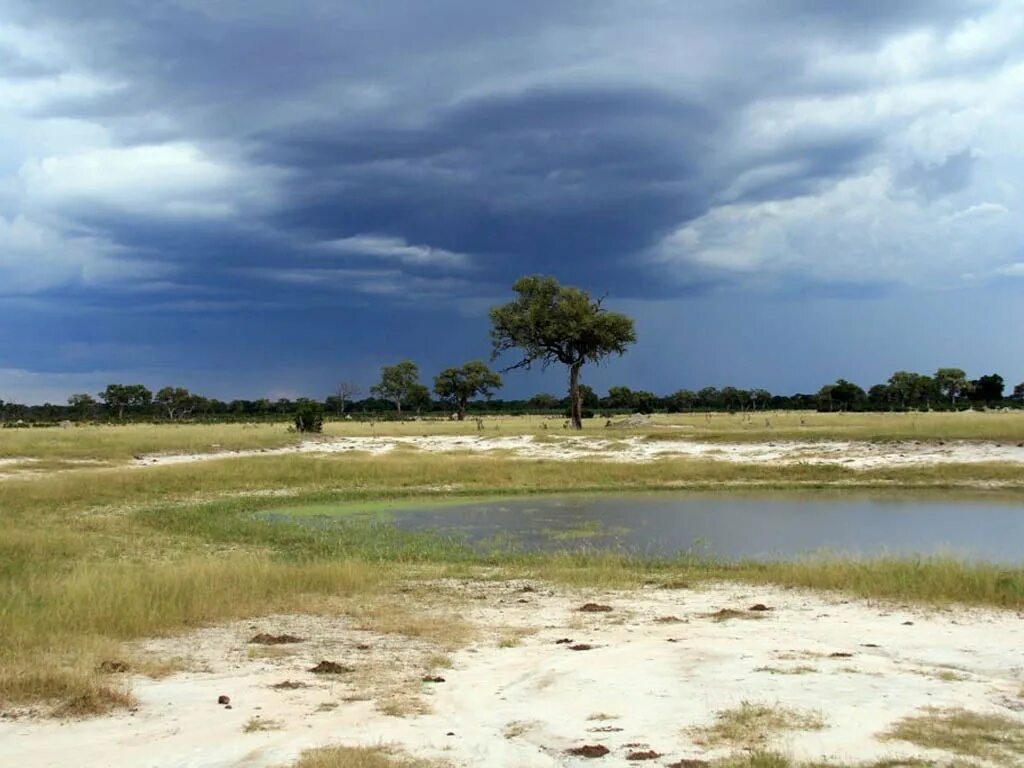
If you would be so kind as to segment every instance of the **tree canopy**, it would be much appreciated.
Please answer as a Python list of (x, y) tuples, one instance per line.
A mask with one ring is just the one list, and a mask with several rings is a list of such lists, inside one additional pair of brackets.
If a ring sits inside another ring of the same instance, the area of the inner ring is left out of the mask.
[(502, 379), (500, 375), (490, 370), (483, 361), (477, 360), (465, 363), (462, 367), (447, 368), (434, 378), (434, 391), (440, 398), (454, 404), (459, 422), (464, 420), (469, 400), (479, 396), (490, 398), (493, 391), (501, 387)]
[(599, 362), (611, 355), (622, 355), (636, 339), (633, 320), (625, 315), (604, 310), (601, 299), (593, 300), (585, 290), (570, 286), (563, 286), (552, 276), (532, 275), (520, 278), (512, 287), (519, 297), (505, 305), (493, 307), (490, 312), (492, 325), (491, 334), (494, 357), (517, 348), (522, 354), (521, 359), (507, 369), (526, 368), (539, 361), (544, 368), (553, 363), (563, 364), (569, 368), (571, 420), (573, 428), (582, 429), (582, 413), (579, 388), (580, 369), (587, 362)]
[(425, 392), (429, 401), (429, 393), (423, 385), (419, 383), (419, 370), (417, 365), (408, 359), (391, 366), (382, 366), (381, 371), (381, 379), (379, 383), (371, 387), (370, 392), (377, 396), (392, 403), (400, 415), (403, 403), (415, 405), (422, 400)]

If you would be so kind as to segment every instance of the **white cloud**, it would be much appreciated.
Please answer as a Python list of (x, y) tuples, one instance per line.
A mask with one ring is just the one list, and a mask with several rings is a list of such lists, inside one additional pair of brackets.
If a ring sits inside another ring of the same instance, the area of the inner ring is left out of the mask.
[(24, 217), (7, 219), (0, 216), (0, 294), (30, 293), (65, 284), (80, 284), (93, 285), (154, 277), (162, 274), (163, 268), (155, 264), (124, 259), (124, 251), (105, 237), (94, 235), (72, 235)]
[(402, 238), (387, 236), (366, 234), (320, 242), (315, 247), (320, 250), (350, 255), (363, 256), (398, 262), (407, 266), (466, 267), (470, 262), (470, 257), (464, 254), (426, 245), (410, 244)]
[[(768, 275), (798, 274), (821, 280), (892, 281), (915, 285), (947, 285), (985, 275), (1014, 274), (1024, 243), (1024, 187), (1024, 19), (1017, 1), (962, 23), (945, 35), (925, 28), (880, 42), (875, 48), (855, 51), (823, 46), (808, 64), (807, 89), (751, 102), (722, 153), (734, 169), (703, 216), (681, 223), (650, 250), (648, 257), (686, 278), (696, 272), (719, 272), (755, 279)], [(863, 146), (850, 167), (840, 169), (829, 155), (831, 145), (841, 154), (843, 145)], [(836, 175), (805, 182), (816, 158)], [(765, 187), (779, 189), (774, 199), (743, 199)], [(836, 88), (836, 79), (847, 81), (845, 88)], [(966, 59), (989, 62), (977, 66)]]
[(1012, 258), (1024, 239), (1024, 227), (1000, 204), (988, 202), (954, 210), (948, 200), (924, 201), (899, 189), (888, 166), (881, 166), (865, 174), (843, 179), (818, 193), (784, 199), (717, 206), (663, 238), (650, 253), (652, 259), (685, 275), (697, 269), (755, 276), (797, 273), (824, 281), (865, 280), (937, 285), (947, 283), (952, 277), (987, 266), (992, 269)]
[(428, 277), (409, 275), (398, 269), (307, 268), (303, 269), (261, 269), (245, 270), (248, 274), (284, 284), (316, 286), (325, 289), (342, 289), (355, 293), (373, 296), (414, 300), (434, 298), (453, 298), (457, 295), (466, 293), (473, 288), (471, 283), (463, 279), (448, 277)]
[(89, 206), (98, 206), (139, 215), (166, 217), (224, 218), (234, 215), (244, 209), (267, 204), (274, 194), (270, 173), (213, 158), (192, 143), (177, 143), (117, 148), (100, 148), (28, 162), (22, 167), (20, 175), (24, 185), (26, 207), (53, 210)]

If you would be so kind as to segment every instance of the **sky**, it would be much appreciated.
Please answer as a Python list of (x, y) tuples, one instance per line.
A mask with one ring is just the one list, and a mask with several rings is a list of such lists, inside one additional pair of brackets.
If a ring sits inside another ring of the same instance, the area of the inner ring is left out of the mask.
[[(1024, 379), (1024, 8), (1022, 0), (896, 0), (855, 4), (845, 0), (583, 1), (491, 3), (465, 0), (0, 0), (0, 399), (39, 404), (118, 382), (184, 386), (215, 398), (325, 396), (343, 379), (372, 385), (381, 366), (411, 357), (427, 382), (442, 368), (490, 355), (488, 307), (512, 299), (511, 285), (520, 274), (543, 273), (586, 289), (636, 320), (638, 343), (622, 358), (584, 370), (583, 381), (602, 391), (615, 384), (660, 392), (725, 385), (804, 393), (842, 376), (867, 386), (897, 371), (962, 366), (973, 377), (997, 370), (1011, 385)], [(565, 388), (563, 370), (508, 373), (506, 398)]]

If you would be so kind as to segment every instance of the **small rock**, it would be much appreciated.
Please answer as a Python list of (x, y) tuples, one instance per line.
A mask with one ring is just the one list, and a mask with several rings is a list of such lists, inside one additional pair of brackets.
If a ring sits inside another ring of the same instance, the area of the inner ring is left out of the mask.
[(219, 695), (217, 702), (219, 705), (230, 705), (230, 697), (226, 695)]
[(757, 612), (761, 612), (773, 610), (771, 608), (762, 603), (756, 603), (748, 608), (748, 611)]
[(614, 609), (610, 606), (590, 602), (583, 605), (578, 610), (582, 612), (609, 612)]
[(593, 647), (591, 644), (582, 643), (569, 646), (569, 649), (573, 651), (587, 651), (592, 649)]
[(574, 641), (573, 640), (569, 638), (562, 638), (555, 641), (555, 644), (570, 644)]
[(904, 626), (913, 626), (915, 622), (911, 621), (906, 621), (901, 624)]
[(854, 654), (847, 652), (834, 652), (829, 654), (829, 658), (851, 658)]
[(432, 676), (428, 675), (423, 677), (422, 681), (426, 683), (441, 683), (445, 682), (445, 678), (440, 676)]

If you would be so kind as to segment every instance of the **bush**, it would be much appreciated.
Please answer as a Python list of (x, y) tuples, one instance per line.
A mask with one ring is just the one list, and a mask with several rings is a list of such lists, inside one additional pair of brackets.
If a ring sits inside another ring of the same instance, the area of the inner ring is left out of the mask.
[(323, 408), (319, 403), (308, 402), (300, 405), (295, 414), (294, 420), (295, 428), (298, 432), (319, 433), (322, 431), (323, 421)]

